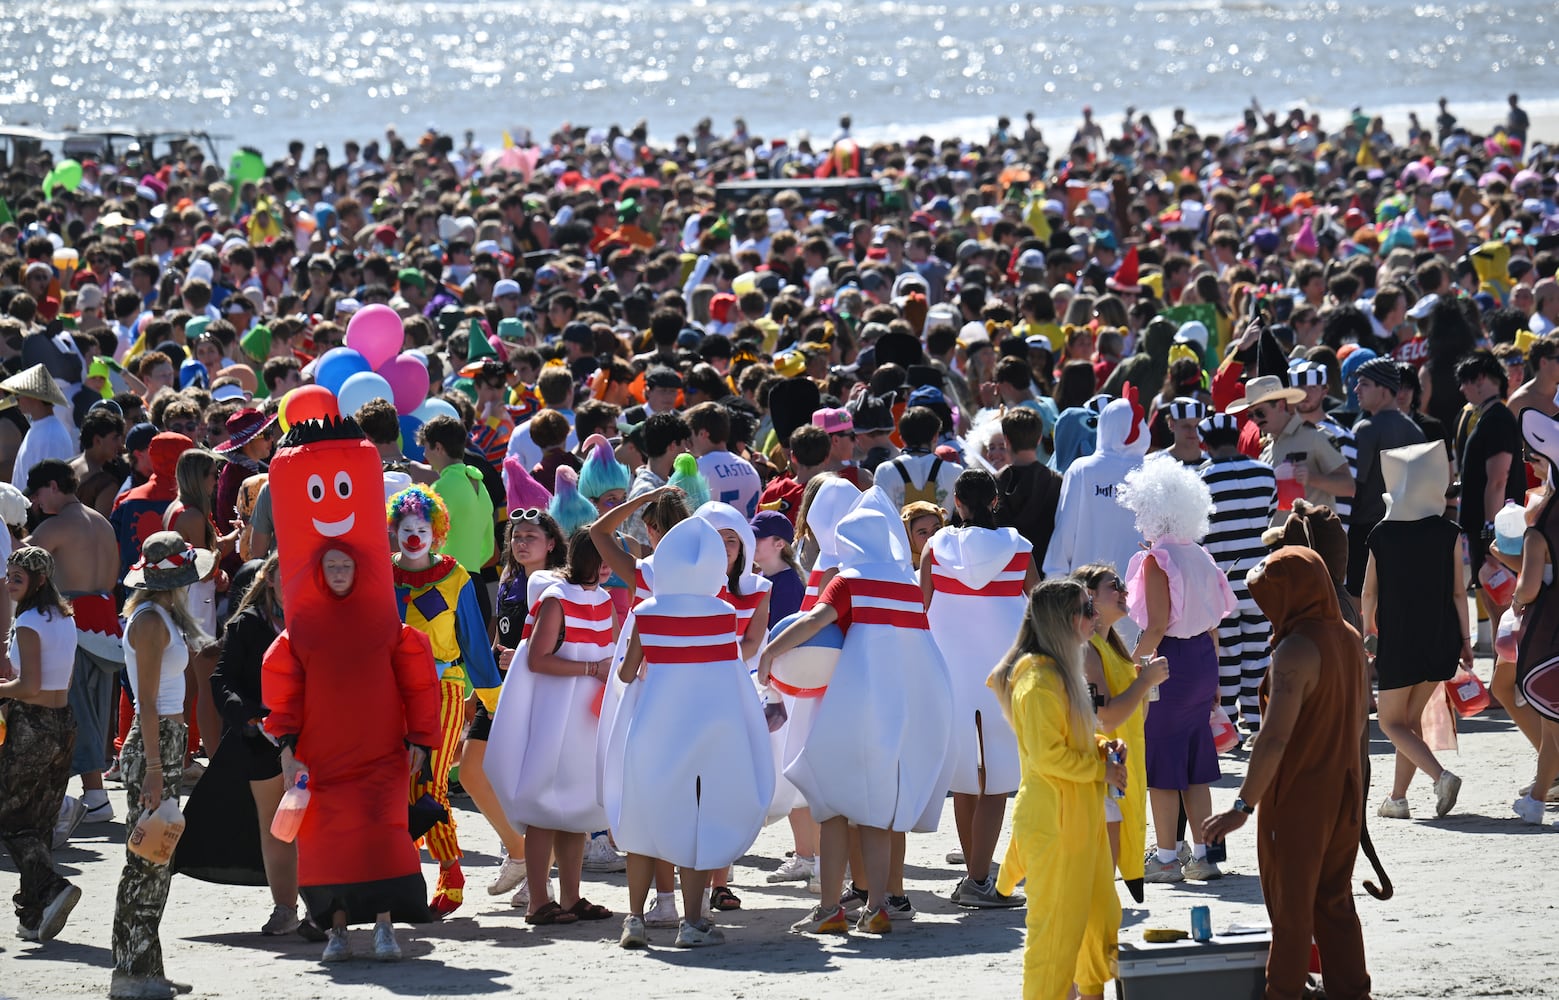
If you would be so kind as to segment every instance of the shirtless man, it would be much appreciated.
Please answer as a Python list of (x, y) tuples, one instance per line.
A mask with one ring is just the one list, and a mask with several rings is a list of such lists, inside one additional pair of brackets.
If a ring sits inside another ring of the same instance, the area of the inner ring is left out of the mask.
[(103, 404), (95, 404), (82, 421), (79, 440), (83, 451), (70, 462), (79, 483), (77, 493), (83, 504), (96, 510), (106, 517), (111, 511), (119, 489), (129, 472), (129, 466), (121, 459), (125, 430), (123, 417)]
[(61, 594), (72, 601), (77, 631), (77, 650), (69, 700), (78, 729), (71, 772), (81, 776), (87, 810), (84, 822), (108, 822), (115, 816), (101, 779), (108, 743), (116, 728), (117, 678), (124, 665), (122, 637), (114, 591), (118, 581), (119, 553), (115, 532), (105, 516), (82, 503), (77, 495), (78, 483), (72, 464), (54, 458), (39, 462), (29, 472), (27, 487), (33, 503), (45, 517), (29, 541), (51, 552), (56, 564), (54, 581)]
[(1514, 390), (1508, 399), (1507, 406), (1519, 418), (1522, 409), (1533, 408), (1548, 416), (1559, 416), (1559, 404), (1555, 403), (1555, 395), (1559, 390), (1559, 335), (1550, 334), (1537, 338), (1528, 350), (1527, 362), (1534, 376)]

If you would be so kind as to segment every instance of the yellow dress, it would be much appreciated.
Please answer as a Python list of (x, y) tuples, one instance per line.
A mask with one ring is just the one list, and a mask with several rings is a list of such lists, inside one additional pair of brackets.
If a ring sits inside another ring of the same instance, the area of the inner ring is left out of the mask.
[[(1124, 797), (1116, 801), (1122, 816), (1120, 838), (1120, 852), (1117, 867), (1123, 880), (1142, 879), (1144, 875), (1144, 855), (1146, 840), (1146, 781), (1144, 728), (1146, 707), (1144, 702), (1118, 727), (1105, 733), (1106, 738), (1123, 741), (1128, 749), (1126, 763), (1130, 781)], [(1103, 637), (1095, 635), (1090, 642), (1101, 658), (1105, 680), (1112, 698), (1119, 696), (1137, 679), (1138, 672), (1131, 660), (1117, 652)]]
[(997, 882), (998, 891), (1010, 894), (1022, 878), (1028, 878), (1023, 997), (1027, 1000), (1065, 1000), (1074, 981), (1082, 993), (1101, 993), (1111, 971), (1122, 911), (1115, 890), (1104, 817), (1105, 763), (1101, 739), (1091, 733), (1086, 751), (1071, 743), (1072, 718), (1064, 684), (1049, 658), (1030, 655), (1017, 662), (1012, 673), (1012, 721), (1019, 745), (1022, 780), (1013, 809), (1011, 839)]

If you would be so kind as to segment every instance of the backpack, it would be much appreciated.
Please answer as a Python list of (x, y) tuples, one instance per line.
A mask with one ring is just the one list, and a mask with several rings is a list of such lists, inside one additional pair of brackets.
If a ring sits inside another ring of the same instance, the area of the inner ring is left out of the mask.
[(904, 495), (903, 506), (918, 501), (923, 501), (939, 506), (936, 494), (938, 474), (943, 463), (941, 457), (935, 457), (927, 475), (924, 485), (919, 487), (914, 485), (905, 465), (900, 458), (893, 459), (891, 463), (904, 482)]

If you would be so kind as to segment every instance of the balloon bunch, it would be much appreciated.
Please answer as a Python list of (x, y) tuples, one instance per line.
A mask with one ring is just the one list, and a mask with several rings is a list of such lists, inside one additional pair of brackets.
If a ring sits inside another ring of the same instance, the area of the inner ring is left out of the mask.
[(344, 346), (328, 350), (313, 363), (314, 384), (291, 391), (281, 402), (278, 415), (284, 433), (293, 423), (322, 417), (328, 411), (338, 409), (342, 415), (353, 415), (371, 399), (391, 400), (399, 415), (404, 448), (408, 457), (422, 460), (415, 442), (417, 429), (437, 415), (459, 417), (457, 409), (443, 399), (429, 398), (430, 377), (425, 354), (404, 350), (404, 329), (400, 316), (387, 305), (374, 304), (357, 311), (348, 323)]

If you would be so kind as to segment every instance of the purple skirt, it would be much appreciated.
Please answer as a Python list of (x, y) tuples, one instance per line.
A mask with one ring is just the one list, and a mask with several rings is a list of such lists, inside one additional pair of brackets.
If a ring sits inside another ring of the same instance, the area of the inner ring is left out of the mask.
[(1170, 678), (1159, 687), (1159, 701), (1148, 703), (1145, 725), (1145, 758), (1148, 788), (1183, 791), (1190, 786), (1210, 784), (1221, 776), (1209, 716), (1218, 698), (1218, 663), (1213, 641), (1208, 634), (1186, 639), (1164, 637), (1157, 651), (1169, 661)]

